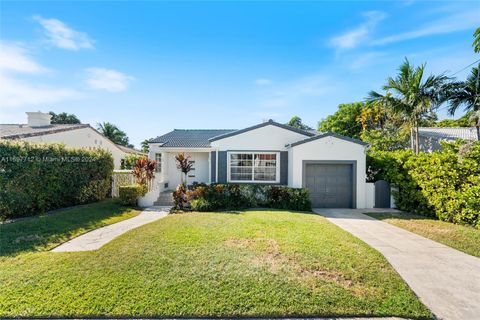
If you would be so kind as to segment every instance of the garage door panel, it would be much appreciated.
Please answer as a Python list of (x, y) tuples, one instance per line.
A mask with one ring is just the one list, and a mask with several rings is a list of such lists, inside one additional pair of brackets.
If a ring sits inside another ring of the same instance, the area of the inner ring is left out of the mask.
[(353, 172), (353, 164), (337, 163), (313, 163), (309, 164), (307, 163), (305, 167), (305, 187), (309, 189), (311, 202), (313, 207), (334, 208), (353, 208), (353, 189), (354, 185)]

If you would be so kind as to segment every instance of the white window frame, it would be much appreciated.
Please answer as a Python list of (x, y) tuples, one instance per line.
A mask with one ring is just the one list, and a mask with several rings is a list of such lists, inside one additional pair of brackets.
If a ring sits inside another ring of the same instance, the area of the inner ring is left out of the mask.
[[(251, 184), (249, 183), (271, 184), (276, 184), (280, 183), (280, 152), (256, 151), (227, 151), (227, 183), (246, 183)], [(252, 180), (231, 180), (231, 154), (251, 154), (253, 162), (256, 154), (276, 154), (276, 180), (269, 180), (271, 181), (261, 180), (263, 181), (254, 180), (254, 164), (252, 167)]]

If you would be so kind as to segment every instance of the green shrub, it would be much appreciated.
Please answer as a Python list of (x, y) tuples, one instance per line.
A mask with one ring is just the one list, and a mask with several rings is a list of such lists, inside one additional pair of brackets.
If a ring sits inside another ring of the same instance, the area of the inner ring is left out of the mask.
[(203, 212), (212, 211), (212, 206), (210, 202), (204, 198), (199, 198), (191, 200), (190, 204), (191, 210), (196, 211)]
[(101, 200), (107, 197), (110, 187), (113, 168), (113, 160), (111, 154), (103, 150), (72, 149), (59, 144), (31, 144), (26, 142), (10, 141), (0, 141), (0, 219), (12, 218), (40, 214), (46, 211), (69, 206)]
[(148, 190), (147, 185), (134, 184), (132, 185), (120, 186), (119, 189), (119, 198), (122, 204), (125, 205), (129, 205), (134, 206), (137, 204), (137, 200), (141, 197), (145, 195)]
[(267, 194), (267, 199), (269, 207), (281, 209), (307, 211), (311, 211), (311, 204), (309, 198), (309, 194), (307, 189), (292, 188), (284, 187), (279, 187), (273, 186), (268, 189)]
[(124, 157), (126, 158), (121, 159), (121, 168), (122, 170), (126, 170), (133, 169), (134, 168), (137, 161), (137, 160), (141, 159), (145, 157), (144, 155), (134, 154), (128, 154)]
[(202, 184), (194, 184), (187, 189), (181, 184), (174, 193), (174, 209), (185, 210), (203, 211), (232, 210), (259, 207), (269, 207), (290, 210), (298, 210), (307, 211), (311, 210), (308, 192), (306, 189), (300, 189), (277, 186), (246, 184), (214, 184), (210, 185)]
[(399, 189), (394, 194), (397, 207), (402, 210), (426, 215), (435, 216), (444, 221), (472, 225), (480, 228), (480, 142), (466, 144), (459, 142), (444, 144), (443, 150), (431, 153), (421, 153), (417, 155), (410, 151), (380, 152), (371, 153), (368, 159), (370, 166), (375, 167), (376, 179), (386, 179)]

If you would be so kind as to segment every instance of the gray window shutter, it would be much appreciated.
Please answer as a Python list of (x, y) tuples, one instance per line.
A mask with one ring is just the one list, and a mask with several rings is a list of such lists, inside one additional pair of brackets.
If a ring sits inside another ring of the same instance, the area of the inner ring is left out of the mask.
[(226, 183), (227, 181), (227, 152), (225, 151), (219, 151), (218, 154), (218, 177), (217, 182), (220, 183)]
[(281, 151), (280, 154), (280, 184), (283, 185), (288, 185), (288, 151)]
[(215, 183), (216, 181), (216, 153), (217, 152), (213, 151), (210, 153), (211, 169), (211, 183)]

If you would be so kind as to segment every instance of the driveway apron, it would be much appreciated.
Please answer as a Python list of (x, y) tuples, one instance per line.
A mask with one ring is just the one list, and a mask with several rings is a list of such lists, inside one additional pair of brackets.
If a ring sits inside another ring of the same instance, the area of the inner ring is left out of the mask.
[(376, 211), (369, 209), (314, 209), (315, 212), (324, 216), (331, 222), (352, 234), (383, 254), (390, 263), (417, 295), (420, 299), (435, 315), (439, 319), (462, 319), (469, 320), (480, 319), (480, 259), (397, 227), (375, 219), (361, 213)]

